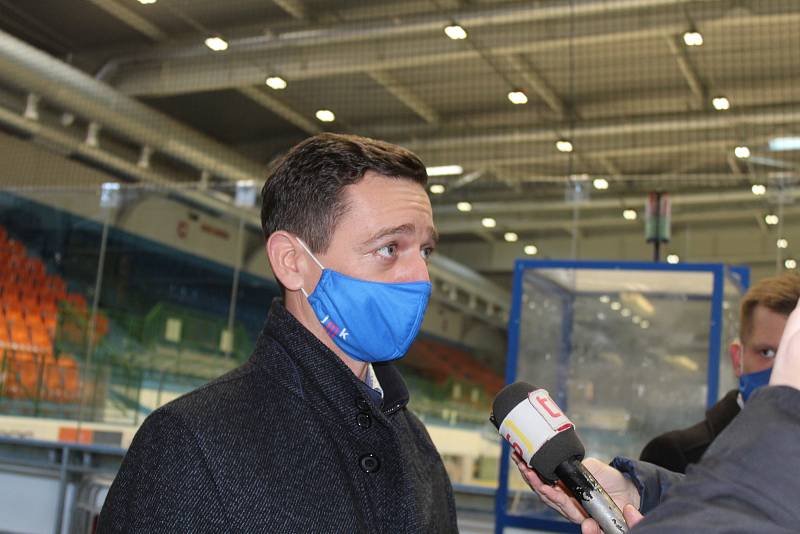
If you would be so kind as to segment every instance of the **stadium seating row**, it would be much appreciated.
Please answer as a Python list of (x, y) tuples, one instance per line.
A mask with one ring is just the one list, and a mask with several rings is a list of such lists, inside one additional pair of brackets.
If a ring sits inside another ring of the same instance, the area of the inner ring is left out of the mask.
[[(86, 300), (81, 294), (68, 292), (65, 280), (57, 274), (49, 274), (43, 260), (28, 255), (25, 245), (9, 237), (7, 230), (0, 225), (0, 398), (40, 400), (59, 402), (76, 402), (80, 393), (80, 376), (77, 362), (72, 356), (64, 354), (55, 355), (55, 341), (60, 315), (66, 310), (78, 315), (84, 324), (89, 314)], [(96, 321), (96, 335), (99, 340), (108, 331), (108, 320), (100, 314)]]
[(437, 383), (441, 384), (450, 379), (454, 379), (478, 385), (483, 389), (487, 397), (492, 398), (504, 385), (503, 379), (494, 372), (474, 359), (466, 351), (430, 339), (418, 338), (404, 359), (403, 363), (413, 369)]
[(57, 359), (48, 354), (39, 354), (28, 352), (6, 350), (0, 357), (0, 396), (12, 399), (33, 400), (41, 400), (60, 403), (69, 402), (78, 402), (80, 393), (80, 376), (77, 362), (70, 356), (63, 354)]

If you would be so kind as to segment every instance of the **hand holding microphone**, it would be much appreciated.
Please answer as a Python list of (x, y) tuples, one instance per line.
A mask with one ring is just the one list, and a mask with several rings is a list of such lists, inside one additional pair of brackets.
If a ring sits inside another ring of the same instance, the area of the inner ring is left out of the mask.
[[(562, 484), (550, 485), (543, 481), (535, 471), (529, 467), (521, 457), (515, 453), (512, 458), (523, 478), (533, 490), (547, 506), (561, 514), (567, 520), (581, 524), (583, 534), (602, 534), (599, 526), (595, 520), (589, 517), (583, 508)], [(629, 527), (635, 526), (643, 517), (639, 511), (640, 499), (638, 492), (630, 480), (624, 477), (618, 470), (595, 458), (587, 458), (582, 462), (586, 468), (606, 491), (612, 499), (622, 510), (623, 516)]]
[[(569, 519), (578, 522), (584, 517), (577, 505), (578, 502), (607, 534), (628, 532), (628, 527), (621, 511), (592, 474), (580, 461), (586, 452), (575, 431), (574, 426), (552, 400), (547, 391), (523, 382), (517, 382), (506, 387), (495, 398), (491, 419), (500, 433), (511, 445), (515, 452), (515, 460), (523, 475), (532, 487), (548, 505), (558, 510)], [(606, 472), (598, 461), (593, 466), (622, 501), (638, 498), (638, 494), (632, 484), (617, 471), (609, 466), (604, 466), (611, 471)], [(560, 479), (575, 498), (571, 500), (563, 490), (543, 484), (539, 476), (551, 484)], [(640, 517), (635, 510), (626, 509), (626, 516), (635, 521)], [(587, 521), (584, 525), (584, 532), (592, 532), (593, 524)]]

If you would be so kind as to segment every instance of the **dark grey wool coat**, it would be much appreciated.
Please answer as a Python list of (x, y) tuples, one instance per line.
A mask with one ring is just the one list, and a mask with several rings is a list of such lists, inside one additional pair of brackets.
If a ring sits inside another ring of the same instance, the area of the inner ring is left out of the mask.
[(409, 392), (394, 365), (374, 365), (385, 394), (380, 408), (368, 395), (365, 387), (335, 355), (289, 314), (276, 298), (251, 359), (237, 369), (153, 412), (137, 432), (107, 497), (100, 518), (98, 532), (242, 532), (297, 533), (457, 533), (453, 491), (442, 462), (422, 423), (406, 407)]

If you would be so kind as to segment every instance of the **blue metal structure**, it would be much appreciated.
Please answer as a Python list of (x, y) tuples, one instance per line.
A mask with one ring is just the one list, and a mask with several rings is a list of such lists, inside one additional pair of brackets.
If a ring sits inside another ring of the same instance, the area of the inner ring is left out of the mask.
[[(506, 371), (506, 384), (514, 383), (517, 375), (523, 288), (523, 278), (526, 271), (538, 269), (578, 269), (680, 272), (705, 272), (713, 275), (710, 311), (711, 316), (708, 349), (707, 395), (706, 404), (709, 408), (717, 401), (719, 386), (720, 352), (722, 336), (724, 285), (727, 276), (743, 294), (749, 286), (749, 268), (744, 266), (729, 266), (714, 263), (676, 264), (659, 263), (562, 260), (518, 260), (515, 262)], [(580, 532), (579, 526), (559, 520), (508, 514), (506, 508), (509, 496), (508, 480), (510, 447), (503, 439), (500, 459), (499, 480), (495, 503), (496, 518), (495, 534), (502, 534), (505, 527), (522, 528), (553, 532)], [(566, 304), (562, 311), (562, 328), (559, 363), (568, 364), (570, 359), (574, 295), (569, 295), (565, 300)], [(562, 408), (567, 409), (566, 372), (568, 365), (560, 365), (557, 380), (558, 391), (553, 396)], [(564, 294), (564, 290), (553, 284), (554, 290)]]

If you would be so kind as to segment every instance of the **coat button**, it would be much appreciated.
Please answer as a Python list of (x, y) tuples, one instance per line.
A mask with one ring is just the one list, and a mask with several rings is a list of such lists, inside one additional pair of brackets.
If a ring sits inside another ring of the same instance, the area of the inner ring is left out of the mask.
[(364, 472), (369, 473), (373, 473), (378, 471), (380, 467), (380, 462), (378, 458), (374, 455), (370, 453), (361, 456), (359, 462), (361, 468)]
[(367, 400), (363, 398), (358, 398), (356, 401), (356, 405), (359, 410), (364, 412), (369, 411), (369, 404)]
[(357, 425), (361, 428), (366, 429), (370, 428), (372, 421), (371, 416), (367, 413), (362, 412), (357, 415), (356, 419)]

